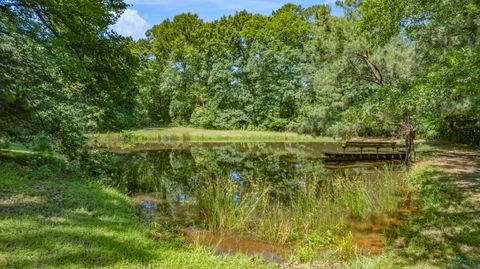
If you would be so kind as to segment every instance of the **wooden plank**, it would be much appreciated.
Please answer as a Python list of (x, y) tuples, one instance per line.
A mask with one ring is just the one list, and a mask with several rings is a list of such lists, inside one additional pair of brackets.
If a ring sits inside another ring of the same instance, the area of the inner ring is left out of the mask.
[(381, 153), (380, 149), (387, 148), (391, 149), (391, 152), (395, 152), (397, 148), (403, 148), (402, 146), (398, 146), (395, 142), (371, 142), (369, 141), (367, 142), (347, 141), (346, 143), (342, 145), (343, 151), (345, 154), (346, 148), (350, 147), (351, 148), (359, 148), (361, 153), (363, 153), (364, 148), (375, 148), (377, 154)]
[[(386, 160), (401, 159), (405, 158), (405, 151), (399, 150), (405, 147), (403, 145), (399, 145), (395, 142), (387, 142), (383, 141), (379, 142), (369, 141), (364, 142), (360, 141), (346, 141), (342, 146), (344, 152), (324, 152), (326, 162), (327, 161), (347, 161), (370, 160)], [(359, 148), (359, 151), (351, 151), (347, 152), (345, 151), (347, 147), (354, 148)], [(364, 152), (365, 148), (375, 149), (375, 152), (369, 151)], [(390, 148), (391, 150), (386, 151), (379, 149)]]
[(362, 142), (352, 141), (348, 141), (343, 145), (346, 147), (397, 147), (396, 142)]
[(405, 159), (405, 153), (399, 152), (379, 152), (381, 153), (373, 152), (344, 152), (346, 153), (338, 152), (324, 152), (326, 157), (325, 161), (345, 161), (368, 160), (382, 160)]
[(361, 152), (355, 151), (357, 152), (324, 152), (325, 155), (333, 156), (336, 155), (383, 155), (400, 154), (405, 154), (405, 152), (399, 151), (392, 152), (390, 151), (372, 152)]
[[(338, 155), (356, 155), (354, 156), (361, 155), (383, 155), (396, 154), (400, 153), (404, 154), (406, 152), (398, 151), (388, 151), (370, 152), (366, 152), (357, 151), (353, 152), (348, 152), (342, 153), (344, 152), (339, 152)], [(333, 156), (333, 154), (330, 154), (330, 156)], [(327, 156), (328, 154), (324, 155)]]

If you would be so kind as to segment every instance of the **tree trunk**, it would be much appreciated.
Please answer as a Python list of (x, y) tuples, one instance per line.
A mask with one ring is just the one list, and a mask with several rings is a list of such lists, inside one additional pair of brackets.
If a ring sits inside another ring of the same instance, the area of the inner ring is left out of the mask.
[(414, 130), (412, 121), (410, 116), (406, 116), (403, 128), (403, 132), (405, 139), (405, 162), (407, 165), (410, 161), (414, 161), (415, 156), (414, 145)]

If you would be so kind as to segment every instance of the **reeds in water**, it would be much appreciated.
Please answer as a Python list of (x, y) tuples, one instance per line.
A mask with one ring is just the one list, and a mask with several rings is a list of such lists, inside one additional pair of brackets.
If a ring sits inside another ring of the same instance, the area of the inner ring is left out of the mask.
[(263, 181), (250, 179), (248, 186), (241, 186), (236, 182), (228, 177), (221, 177), (210, 179), (204, 178), (199, 185), (196, 196), (199, 215), (205, 227), (210, 230), (220, 230), (243, 234), (274, 243), (285, 244), (304, 241), (311, 234), (345, 233), (348, 218), (366, 219), (395, 213), (401, 198), (398, 194), (398, 190), (404, 185), (403, 180), (392, 172), (386, 170), (374, 178), (365, 175), (350, 177), (336, 176), (332, 177), (310, 176), (297, 177), (294, 186), (288, 194), (280, 199), (274, 195), (275, 187), (254, 183)]

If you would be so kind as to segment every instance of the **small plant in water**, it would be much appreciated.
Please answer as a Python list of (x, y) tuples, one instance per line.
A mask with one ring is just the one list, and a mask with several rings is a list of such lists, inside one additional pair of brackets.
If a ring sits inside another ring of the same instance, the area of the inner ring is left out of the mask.
[(353, 240), (353, 236), (351, 232), (352, 231), (348, 231), (344, 236), (342, 236), (335, 238), (336, 250), (337, 256), (341, 259), (346, 260), (352, 256), (356, 252), (355, 250), (355, 246)]
[(319, 254), (334, 243), (334, 234), (335, 234), (332, 230), (328, 230), (324, 232), (314, 231), (306, 236), (302, 243), (296, 248), (295, 255), (298, 260), (302, 262), (310, 262), (314, 261)]

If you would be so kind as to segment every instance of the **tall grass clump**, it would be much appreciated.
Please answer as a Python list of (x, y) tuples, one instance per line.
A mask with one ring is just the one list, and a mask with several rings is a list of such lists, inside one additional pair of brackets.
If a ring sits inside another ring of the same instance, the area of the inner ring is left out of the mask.
[(196, 197), (199, 216), (206, 228), (211, 230), (234, 231), (244, 231), (249, 225), (260, 204), (266, 204), (266, 194), (268, 189), (259, 189), (246, 193), (239, 184), (228, 177), (220, 177), (222, 176), (211, 179), (203, 179), (199, 184)]
[[(348, 178), (338, 176), (331, 178), (331, 184), (322, 190), (324, 194), (324, 202), (329, 206), (333, 206), (336, 211), (341, 211), (347, 213), (351, 217), (364, 219), (369, 217), (380, 216), (386, 214), (390, 215), (395, 213), (401, 198), (398, 194), (399, 190), (405, 183), (400, 177), (395, 175), (392, 171), (384, 170), (378, 178), (372, 178), (367, 175), (361, 175)], [(325, 198), (329, 199), (331, 201), (325, 201)]]
[[(348, 234), (348, 219), (364, 219), (395, 214), (396, 210), (401, 199), (398, 191), (403, 185), (403, 181), (392, 172), (385, 170), (379, 177), (357, 176), (352, 177), (336, 176), (331, 177), (321, 176), (306, 176), (296, 177), (295, 185), (288, 194), (279, 199), (277, 195), (271, 195), (276, 192), (274, 187), (265, 185), (241, 186), (229, 177), (208, 179), (202, 180), (197, 190), (197, 200), (199, 213), (205, 227), (210, 230), (218, 230), (243, 234), (277, 244), (288, 244), (302, 242), (311, 242), (311, 234), (315, 239), (316, 245), (338, 244), (343, 247), (349, 240), (345, 239)], [(260, 180), (250, 180), (247, 182), (263, 182)]]

